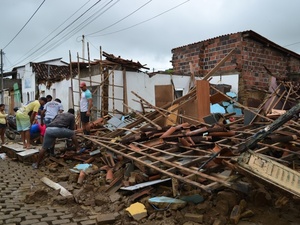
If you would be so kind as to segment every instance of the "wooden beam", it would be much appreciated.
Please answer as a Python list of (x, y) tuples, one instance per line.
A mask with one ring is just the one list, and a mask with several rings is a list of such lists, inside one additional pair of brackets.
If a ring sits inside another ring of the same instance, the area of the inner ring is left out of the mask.
[(236, 50), (236, 48), (232, 49), (217, 65), (203, 77), (203, 80), (207, 80), (222, 66), (228, 59)]
[(208, 115), (210, 114), (210, 88), (209, 81), (205, 80), (198, 80), (197, 79), (196, 84), (197, 101), (198, 117), (199, 121), (203, 122), (204, 121), (203, 118)]

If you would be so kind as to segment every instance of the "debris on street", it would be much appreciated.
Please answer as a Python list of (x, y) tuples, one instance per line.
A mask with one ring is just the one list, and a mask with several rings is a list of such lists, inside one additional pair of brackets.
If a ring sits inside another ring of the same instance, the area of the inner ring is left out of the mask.
[[(78, 153), (67, 140), (58, 140), (55, 148), (56, 154), (45, 159), (40, 170), (49, 172), (50, 176), (40, 179), (44, 184), (56, 190), (64, 197), (74, 196), (74, 201), (68, 204), (77, 204), (87, 207), (92, 207), (98, 214), (97, 218), (98, 224), (128, 224), (134, 221), (145, 224), (160, 221), (154, 224), (221, 224), (237, 224), (241, 221), (262, 221), (264, 216), (263, 207), (270, 206), (286, 212), (299, 203), (300, 191), (300, 159), (300, 144), (299, 140), (300, 130), (299, 116), (300, 106), (297, 100), (300, 95), (297, 84), (281, 81), (279, 85), (284, 86), (289, 95), (270, 93), (268, 98), (257, 108), (243, 106), (234, 99), (219, 90), (205, 80), (197, 81), (189, 93), (161, 107), (152, 106), (141, 97), (134, 93), (145, 107), (152, 107), (151, 111), (144, 113), (135, 111), (123, 115), (117, 112), (116, 116), (109, 115), (91, 122), (92, 128), (90, 135), (85, 135), (79, 127), (77, 133), (78, 140), (82, 148)], [(30, 163), (35, 160), (36, 154), (23, 154), (11, 147), (10, 143), (2, 146), (2, 150), (12, 159)], [(238, 115), (234, 112), (219, 113), (210, 111), (209, 105), (213, 98), (213, 104), (227, 102), (244, 112)], [(292, 210), (289, 215), (294, 216), (293, 221), (300, 221), (299, 215)], [(63, 200), (56, 197), (52, 204), (67, 204)], [(210, 88), (218, 95), (209, 96)], [(197, 113), (196, 109), (201, 110), (202, 114)]]

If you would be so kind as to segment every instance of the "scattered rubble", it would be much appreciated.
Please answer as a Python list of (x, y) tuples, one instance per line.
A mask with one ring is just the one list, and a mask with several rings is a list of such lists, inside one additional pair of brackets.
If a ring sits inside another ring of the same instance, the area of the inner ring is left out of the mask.
[[(72, 205), (77, 204), (92, 208), (97, 214), (97, 224), (136, 224), (149, 224), (156, 220), (155, 224), (211, 224), (215, 225), (232, 224), (266, 224), (262, 208), (267, 207), (279, 214), (275, 224), (284, 224), (283, 214), (298, 204), (300, 195), (299, 177), (300, 129), (298, 117), (300, 110), (295, 100), (299, 98), (297, 86), (280, 82), (288, 91), (289, 96), (271, 93), (269, 98), (264, 101), (259, 108), (249, 108), (236, 102), (236, 106), (243, 110), (244, 115), (212, 113), (202, 118), (196, 118), (190, 113), (183, 113), (199, 104), (198, 98), (200, 90), (192, 89), (190, 93), (161, 108), (152, 106), (154, 110), (145, 114), (137, 113), (125, 115), (126, 121), (120, 126), (116, 126), (116, 118), (108, 117), (92, 122), (93, 128), (91, 135), (84, 135), (79, 130), (77, 136), (83, 150), (78, 154), (70, 143), (60, 147), (56, 146), (56, 157), (49, 157), (44, 162), (45, 166), (40, 169), (50, 172), (49, 178), (44, 177), (42, 181), (50, 187), (60, 191), (61, 196), (57, 195), (53, 198), (52, 204)], [(221, 101), (236, 101), (213, 87)], [(289, 211), (290, 221), (300, 222), (299, 214), (295, 211)], [(36, 193), (26, 198), (28, 204), (39, 200), (33, 196), (40, 194)], [(9, 151), (9, 145), (3, 147), (9, 157), (18, 158)], [(147, 103), (140, 99), (143, 104), (152, 107)], [(214, 103), (218, 101), (214, 96)]]

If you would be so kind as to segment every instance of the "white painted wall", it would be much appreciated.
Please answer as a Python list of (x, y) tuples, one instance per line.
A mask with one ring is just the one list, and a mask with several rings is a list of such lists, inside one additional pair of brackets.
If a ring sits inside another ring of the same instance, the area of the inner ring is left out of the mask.
[[(188, 94), (189, 87), (190, 77), (186, 76), (176, 75), (172, 75), (158, 74), (150, 78), (147, 74), (143, 73), (130, 72), (126, 72), (127, 94), (128, 106), (138, 111), (142, 111), (141, 104), (133, 99), (139, 101), (139, 98), (138, 98), (130, 92), (133, 91), (151, 104), (155, 106), (155, 85), (164, 85), (171, 84), (171, 78), (175, 86), (175, 89), (179, 89), (183, 90), (183, 95)], [(109, 78), (109, 83), (111, 84), (109, 88), (109, 96), (111, 97), (109, 100), (109, 111), (116, 109), (123, 112), (123, 100), (115, 100), (117, 99), (123, 99), (123, 88), (118, 86), (123, 86), (123, 78), (122, 71), (114, 71)], [(238, 74), (223, 76), (220, 81), (220, 77), (212, 77), (210, 83), (217, 84), (228, 84), (232, 85), (232, 91), (237, 93), (238, 89)], [(75, 105), (79, 105), (80, 97), (78, 87), (79, 87), (78, 80), (74, 79), (73, 82), (73, 86), (75, 91), (74, 98)], [(88, 85), (90, 84), (89, 78), (81, 79), (81, 81), (85, 81), (88, 86), (98, 86), (101, 81), (101, 79), (99, 75), (92, 77), (92, 85)], [(98, 92), (99, 99), (95, 103), (94, 101), (94, 106), (101, 108), (101, 89)], [(74, 110), (79, 110), (76, 106)], [(115, 87), (112, 86), (113, 83)], [(116, 98), (114, 100), (111, 98)]]
[(19, 75), (20, 73), (20, 77), (22, 80), (22, 90), (23, 104), (25, 104), (29, 101), (31, 101), (35, 99), (35, 75), (32, 70), (32, 68), (30, 65), (30, 63), (27, 63), (22, 69), (18, 70)]
[[(127, 72), (127, 93), (128, 105), (135, 110), (142, 111), (141, 104), (133, 100), (134, 99), (138, 101), (140, 100), (130, 92), (133, 91), (150, 103), (150, 104), (155, 105), (155, 85), (167, 85), (171, 84), (171, 80), (172, 78), (176, 90), (177, 89), (183, 89), (183, 96), (188, 92), (189, 84), (190, 77), (187, 76), (173, 75), (157, 74), (150, 78), (147, 74), (141, 73)], [(115, 83), (118, 85), (122, 84), (122, 75), (121, 71), (115, 71)], [(123, 110), (122, 102), (118, 101), (115, 107), (120, 110), (121, 109)], [(119, 88), (121, 93), (122, 89), (123, 88)], [(122, 94), (118, 95), (122, 98)]]
[(61, 101), (65, 112), (66, 111), (71, 107), (70, 101), (69, 103), (70, 95), (70, 91), (69, 87), (71, 87), (71, 79), (67, 80), (64, 80), (60, 82), (53, 83), (50, 88), (48, 90), (44, 84), (39, 85), (39, 87), (40, 93), (44, 93), (39, 97), (46, 97), (47, 95), (51, 95), (53, 99), (53, 100), (58, 97)]
[[(23, 104), (25, 104), (29, 101), (31, 101), (35, 99), (35, 93), (36, 95), (35, 88), (36, 85), (35, 80), (35, 74), (32, 70), (32, 68), (28, 62), (26, 65), (17, 68), (17, 74), (18, 78), (22, 79), (21, 86), (22, 84), (22, 92)], [(53, 85), (50, 90), (46, 89), (45, 85), (39, 85), (39, 89), (43, 91), (44, 90), (45, 92), (39, 97), (43, 97), (49, 94), (53, 95), (54, 91), (52, 90), (55, 89), (57, 94), (55, 95), (64, 97), (67, 92), (64, 91), (67, 90), (70, 85), (70, 81), (71, 80), (67, 81), (61, 81), (63, 82), (53, 84)], [(59, 59), (53, 59), (55, 60), (51, 60), (47, 61), (41, 63), (43, 63), (51, 65), (67, 65), (67, 64)], [(65, 104), (66, 108), (68, 108), (69, 104)]]
[[(188, 94), (190, 78), (189, 76), (173, 75), (158, 74), (150, 78), (147, 74), (143, 73), (130, 72), (126, 72), (127, 94), (128, 105), (135, 110), (140, 111), (142, 110), (141, 104), (133, 100), (140, 101), (137, 97), (131, 93), (131, 90), (135, 92), (151, 104), (155, 106), (155, 85), (164, 85), (171, 84), (172, 79), (176, 89), (183, 90), (183, 95)], [(39, 85), (39, 89), (42, 94), (40, 97), (44, 97), (49, 94), (52, 95), (53, 99), (57, 98), (61, 99), (65, 112), (73, 105), (72, 100), (74, 98), (75, 111), (79, 110), (80, 93), (78, 80), (73, 78), (73, 91), (71, 91), (71, 79), (53, 83), (49, 90), (44, 84)], [(123, 88), (118, 86), (123, 86), (123, 78), (122, 71), (110, 71), (109, 83), (111, 84), (109, 88), (109, 111), (116, 109), (123, 112)], [(32, 71), (30, 64), (27, 64), (23, 67), (19, 67), (18, 72), (22, 81), (22, 86), (23, 102), (25, 103), (35, 99), (35, 75)], [(232, 85), (232, 91), (237, 93), (238, 89), (238, 75), (230, 75), (219, 77), (220, 76), (212, 77), (211, 83), (218, 84), (222, 83)], [(92, 83), (90, 83), (90, 78), (82, 79), (80, 80), (86, 82), (88, 86), (94, 87), (98, 86), (101, 81), (100, 75), (92, 76)], [(93, 94), (99, 97), (94, 99), (94, 106), (101, 109), (101, 89), (100, 89)], [(62, 62), (58, 61), (51, 61), (51, 64), (60, 65), (66, 65)]]
[[(128, 106), (135, 110), (142, 111), (141, 104), (133, 100), (134, 99), (138, 101), (140, 100), (130, 92), (134, 91), (144, 99), (153, 105), (155, 105), (155, 85), (162, 85), (171, 84), (171, 78), (175, 86), (175, 89), (179, 89), (183, 90), (183, 96), (188, 92), (189, 82), (189, 76), (157, 74), (151, 78), (146, 74), (144, 73), (126, 72), (127, 94)], [(118, 86), (123, 86), (123, 78), (122, 71), (112, 71), (109, 80), (110, 85), (109, 89), (109, 96), (111, 97), (109, 100), (109, 111), (116, 109), (123, 112), (123, 88)], [(89, 78), (83, 79), (82, 77), (81, 81), (85, 81), (88, 87), (93, 86), (98, 86), (101, 81), (100, 75), (92, 76), (92, 84), (90, 85), (90, 81)], [(73, 82), (73, 87), (75, 92), (74, 99), (75, 105), (79, 105), (80, 95), (78, 88), (79, 87), (78, 80), (74, 79)], [(101, 104), (101, 88), (94, 96), (98, 95), (98, 99), (97, 102), (94, 102), (94, 106), (100, 108)], [(78, 107), (75, 107), (75, 110), (78, 110)], [(115, 100), (120, 99), (122, 100)]]

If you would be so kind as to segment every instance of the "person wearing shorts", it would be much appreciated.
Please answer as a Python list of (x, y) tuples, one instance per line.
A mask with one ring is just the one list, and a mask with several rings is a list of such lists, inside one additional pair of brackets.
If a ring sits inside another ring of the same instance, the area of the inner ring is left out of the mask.
[(30, 102), (26, 105), (22, 106), (16, 113), (16, 119), (17, 131), (19, 131), (20, 132), (23, 144), (23, 147), (27, 149), (31, 147), (30, 142), (30, 128), (34, 121), (39, 109), (42, 104), (42, 106), (46, 103), (47, 99), (44, 97), (42, 97), (38, 99), (40, 100), (35, 100)]
[(68, 112), (59, 114), (55, 117), (51, 123), (47, 126), (43, 141), (42, 148), (40, 149), (38, 157), (37, 162), (32, 164), (33, 169), (37, 169), (42, 161), (47, 150), (49, 150), (54, 147), (53, 146), (55, 142), (56, 138), (65, 138), (72, 139), (73, 142), (77, 151), (79, 151), (79, 146), (75, 133), (75, 122), (74, 109), (69, 109)]
[(90, 91), (91, 90), (88, 90), (85, 82), (81, 82), (80, 85), (81, 91), (82, 91), (81, 95), (80, 104), (80, 115), (83, 131), (84, 134), (89, 135), (90, 133), (90, 129), (89, 122), (91, 113), (91, 109), (93, 105), (92, 99), (92, 95)]

